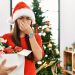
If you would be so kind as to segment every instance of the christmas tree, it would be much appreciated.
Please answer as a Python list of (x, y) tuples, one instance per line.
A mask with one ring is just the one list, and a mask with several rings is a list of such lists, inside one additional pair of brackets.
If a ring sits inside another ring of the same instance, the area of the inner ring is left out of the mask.
[(33, 28), (34, 28), (34, 30), (37, 34), (38, 32), (40, 36), (41, 36), (43, 44), (43, 46), (45, 54), (44, 58), (40, 61), (39, 60), (36, 64), (37, 71), (37, 75), (53, 75), (52, 68), (52, 66), (56, 65), (59, 61), (60, 60), (58, 60), (60, 56), (59, 57), (59, 53), (58, 46), (57, 46), (52, 38), (51, 28), (52, 30), (51, 26), (50, 21), (46, 21), (44, 20), (45, 16), (43, 16), (43, 13), (46, 13), (42, 11), (40, 5), (40, 1), (36, 0), (33, 0), (33, 1), (32, 5), (36, 20), (36, 23)]

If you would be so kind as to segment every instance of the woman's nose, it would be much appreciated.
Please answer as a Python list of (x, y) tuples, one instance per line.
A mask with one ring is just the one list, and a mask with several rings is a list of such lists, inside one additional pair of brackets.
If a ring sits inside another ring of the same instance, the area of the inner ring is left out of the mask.
[(27, 20), (26, 16), (25, 18), (24, 16), (23, 20)]
[(26, 21), (26, 18), (21, 19), (24, 21)]

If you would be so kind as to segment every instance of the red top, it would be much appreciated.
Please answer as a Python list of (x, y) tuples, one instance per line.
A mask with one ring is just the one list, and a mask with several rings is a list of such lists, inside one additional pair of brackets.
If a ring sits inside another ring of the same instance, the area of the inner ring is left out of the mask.
[[(36, 73), (35, 62), (30, 61), (32, 60), (25, 59), (25, 66), (24, 75), (36, 75)], [(4, 37), (2, 38), (7, 39), (7, 44), (10, 46), (15, 47), (15, 45), (11, 38), (11, 35), (10, 34), (6, 34), (2, 36)], [(44, 56), (44, 51), (42, 47), (42, 42), (41, 37), (37, 34), (35, 34), (35, 37), (37, 42), (42, 49), (42, 56)], [(26, 39), (24, 38), (20, 38), (22, 48), (25, 49), (29, 48), (28, 47), (26, 43)]]

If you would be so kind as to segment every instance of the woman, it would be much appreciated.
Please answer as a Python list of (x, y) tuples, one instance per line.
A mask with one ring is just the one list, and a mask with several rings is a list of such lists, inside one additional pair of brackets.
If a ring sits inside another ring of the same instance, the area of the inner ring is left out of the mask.
[(16, 69), (17, 66), (7, 67), (4, 66), (6, 62), (6, 60), (3, 60), (1, 64), (0, 65), (0, 75), (7, 75), (13, 71), (15, 69)]
[(15, 7), (14, 9), (11, 17), (12, 19), (11, 18), (12, 23), (16, 24), (14, 26), (13, 32), (8, 34), (6, 34), (2, 37), (5, 39), (7, 39), (7, 44), (13, 48), (16, 46), (22, 47), (22, 49), (32, 50), (32, 52), (29, 56), (25, 57), (25, 64), (24, 75), (36, 75), (35, 61), (41, 60), (44, 55), (44, 52), (42, 46), (42, 42), (41, 38), (38, 34), (34, 34), (34, 33), (31, 27), (32, 27), (33, 24), (35, 24), (35, 17), (33, 12), (27, 4), (23, 2), (19, 2)]

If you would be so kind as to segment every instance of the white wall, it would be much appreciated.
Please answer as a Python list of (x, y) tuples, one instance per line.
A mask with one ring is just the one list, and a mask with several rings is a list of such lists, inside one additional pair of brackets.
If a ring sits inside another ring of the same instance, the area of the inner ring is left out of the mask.
[(10, 30), (10, 26), (7, 22), (7, 20), (10, 14), (10, 0), (0, 0), (0, 36), (4, 34), (5, 33), (9, 32)]
[[(60, 0), (60, 48), (61, 52), (60, 50), (61, 55), (60, 53), (61, 57), (62, 62), (63, 60), (63, 52), (66, 46), (70, 47), (73, 42), (75, 42), (75, 0)], [(63, 66), (63, 63), (62, 64)]]

